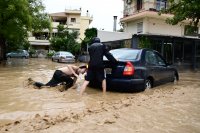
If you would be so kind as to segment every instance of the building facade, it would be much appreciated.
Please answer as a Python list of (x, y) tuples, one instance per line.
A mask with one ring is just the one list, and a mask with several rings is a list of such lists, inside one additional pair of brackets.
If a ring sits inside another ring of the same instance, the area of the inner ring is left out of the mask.
[(165, 14), (159, 15), (158, 12), (159, 11), (164, 8), (168, 8), (169, 4), (166, 0), (124, 0), (124, 15), (122, 19), (121, 18), (121, 22), (124, 26), (124, 30), (125, 32), (129, 32), (133, 34), (153, 34), (162, 35), (181, 36), (197, 36), (200, 32), (200, 28), (198, 28), (193, 32), (195, 33), (188, 33), (187, 29), (189, 25), (189, 21), (183, 21), (176, 25), (171, 25), (166, 23), (165, 21), (168, 17), (169, 18), (174, 16), (171, 14)]
[(49, 44), (50, 33), (53, 37), (57, 32), (57, 26), (60, 24), (62, 24), (70, 30), (68, 31), (78, 31), (79, 35), (78, 40), (76, 41), (80, 42), (85, 38), (84, 33), (87, 28), (89, 28), (89, 26), (93, 19), (89, 14), (88, 10), (85, 15), (82, 15), (81, 13), (81, 9), (79, 10), (65, 10), (65, 12), (61, 12), (48, 14), (51, 20), (52, 32), (51, 34), (48, 30), (45, 30), (41, 33), (34, 34), (30, 34), (29, 41), (32, 46), (37, 49), (43, 49), (48, 50), (49, 48), (50, 42)]
[(124, 32), (131, 33), (132, 35), (132, 48), (139, 48), (141, 43), (149, 43), (150, 47), (160, 52), (167, 60), (167, 61), (176, 65), (180, 68), (200, 68), (200, 30), (199, 26), (191, 32), (191, 30), (188, 30), (190, 25), (189, 26), (189, 21), (186, 20), (181, 22), (176, 25), (171, 25), (166, 23), (165, 20), (174, 16), (171, 14), (163, 14), (159, 15), (158, 13), (161, 9), (169, 7), (169, 2), (166, 0), (124, 0), (124, 14), (122, 19), (120, 20), (124, 28)]

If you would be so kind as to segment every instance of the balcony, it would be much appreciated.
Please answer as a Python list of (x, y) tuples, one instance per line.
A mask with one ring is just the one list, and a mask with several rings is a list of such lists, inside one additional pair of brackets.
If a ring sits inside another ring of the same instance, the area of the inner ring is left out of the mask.
[[(69, 23), (64, 25), (64, 27), (67, 27), (73, 29), (80, 29), (80, 23), (76, 22), (77, 23)], [(57, 26), (61, 23), (57, 22), (52, 22), (52, 26), (53, 28), (57, 28)]]
[(140, 6), (136, 4), (134, 5), (125, 7), (124, 11), (123, 15), (124, 13), (124, 17), (127, 17), (141, 12), (146, 11), (153, 11), (157, 12), (164, 8), (166, 9), (169, 5), (165, 0), (157, 0), (156, 2), (152, 2), (148, 1), (149, 2), (145, 2), (142, 4), (142, 8), (137, 8)]
[(76, 22), (77, 23), (68, 23), (66, 26), (71, 29), (80, 29), (80, 23)]

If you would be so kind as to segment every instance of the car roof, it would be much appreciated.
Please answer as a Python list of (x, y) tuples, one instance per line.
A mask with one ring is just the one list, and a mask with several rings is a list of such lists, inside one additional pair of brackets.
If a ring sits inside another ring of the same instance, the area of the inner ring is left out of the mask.
[(64, 51), (59, 51), (56, 53), (70, 53), (72, 52)]
[(148, 48), (119, 48), (117, 49), (111, 49), (114, 50), (135, 50), (148, 51), (146, 50), (150, 51), (154, 51), (160, 53), (158, 51)]
[(129, 48), (120, 48), (116, 49), (110, 49), (113, 50), (143, 50), (141, 49)]

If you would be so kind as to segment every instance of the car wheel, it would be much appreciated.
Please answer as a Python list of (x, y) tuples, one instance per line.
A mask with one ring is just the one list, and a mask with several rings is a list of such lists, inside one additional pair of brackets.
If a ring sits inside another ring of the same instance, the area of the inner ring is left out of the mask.
[(23, 56), (22, 59), (25, 59), (27, 57)]
[(59, 63), (60, 61), (58, 58), (57, 62)]
[(148, 78), (145, 82), (145, 89), (151, 89), (152, 87), (152, 81), (149, 79)]
[(53, 58), (50, 60), (54, 61)]

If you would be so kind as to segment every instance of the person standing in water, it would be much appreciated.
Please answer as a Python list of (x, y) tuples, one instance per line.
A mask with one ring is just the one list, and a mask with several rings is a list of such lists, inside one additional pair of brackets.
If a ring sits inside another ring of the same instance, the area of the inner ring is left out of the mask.
[(110, 61), (115, 64), (117, 61), (107, 49), (105, 45), (101, 43), (99, 38), (98, 37), (94, 37), (91, 45), (88, 50), (89, 51), (90, 59), (88, 66), (88, 68), (87, 73), (85, 77), (85, 82), (84, 80), (82, 87), (81, 85), (80, 94), (82, 95), (90, 81), (96, 78), (99, 82), (102, 82), (102, 87), (104, 94), (106, 91), (106, 82), (104, 70), (103, 56), (105, 55), (108, 59)]

